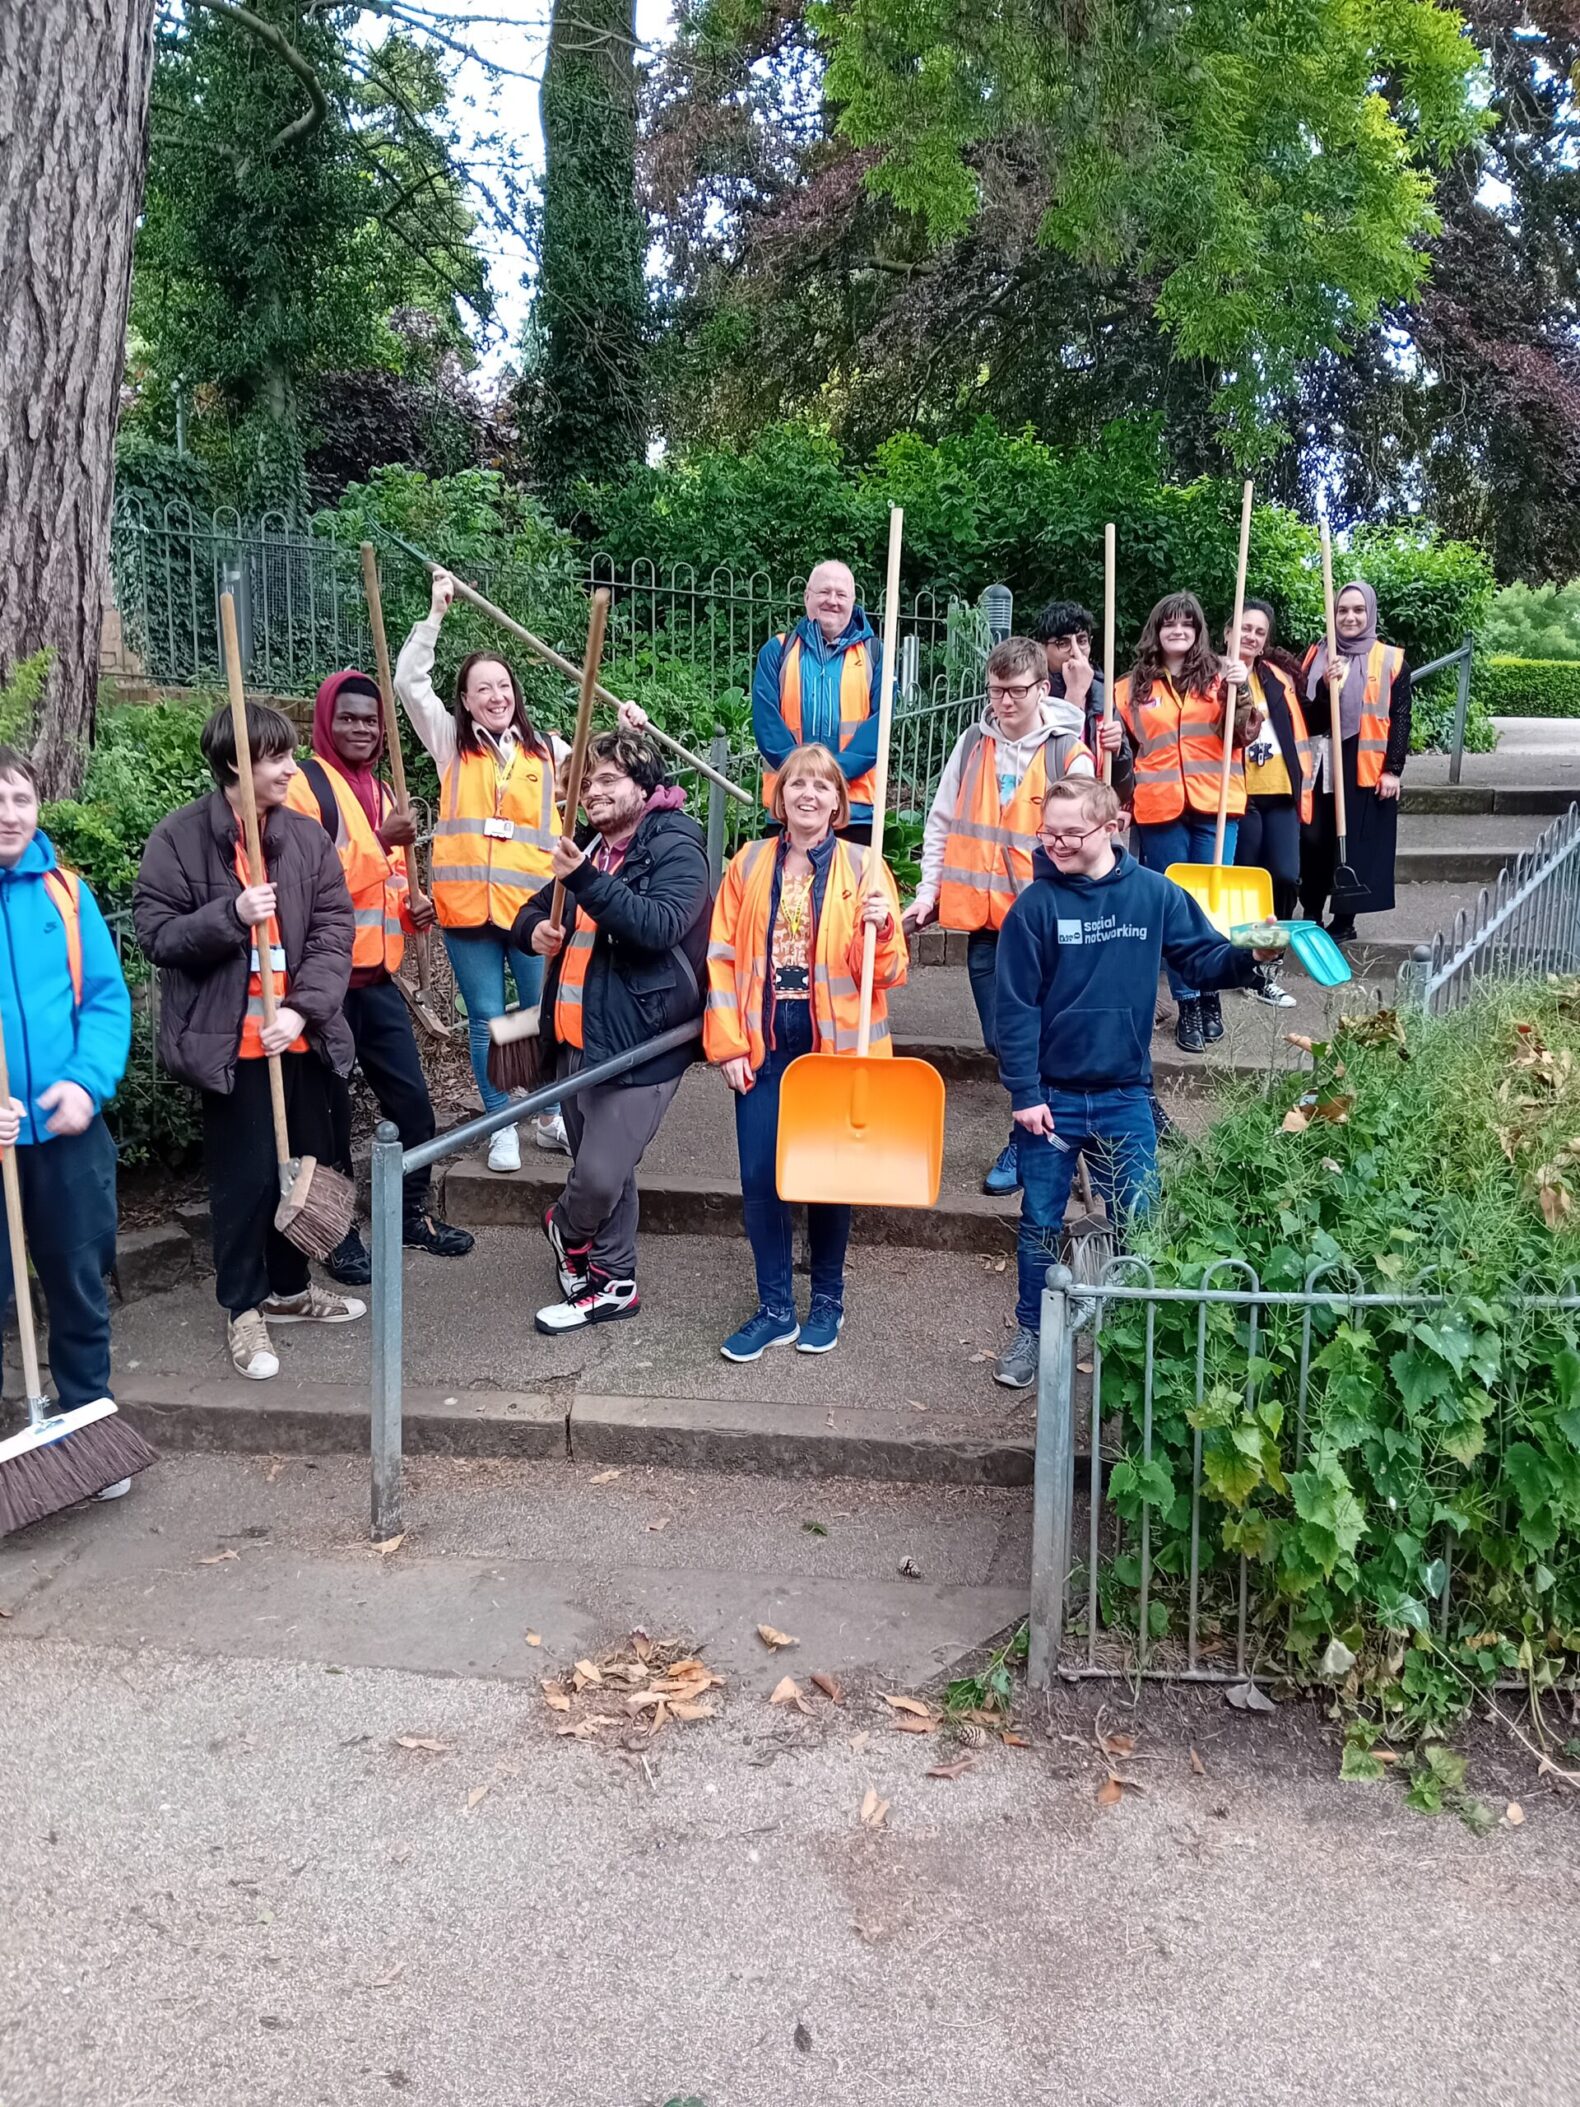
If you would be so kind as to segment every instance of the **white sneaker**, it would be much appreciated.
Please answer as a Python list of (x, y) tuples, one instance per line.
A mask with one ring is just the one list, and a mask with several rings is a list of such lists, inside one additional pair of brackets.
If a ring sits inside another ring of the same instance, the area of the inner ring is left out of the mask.
[(571, 1155), (571, 1150), (566, 1127), (562, 1115), (557, 1112), (533, 1121), (535, 1145), (540, 1149)]
[(487, 1159), (487, 1166), (492, 1172), (509, 1173), (519, 1171), (521, 1164), (519, 1134), (517, 1127), (507, 1126), (499, 1130), (491, 1137)]
[(538, 1310), (534, 1324), (538, 1331), (551, 1336), (589, 1326), (636, 1316), (640, 1309), (640, 1298), (635, 1281), (590, 1277), (586, 1286), (576, 1297)]
[(227, 1342), (236, 1371), (248, 1380), (270, 1380), (279, 1373), (279, 1360), (272, 1347), (264, 1320), (256, 1309), (243, 1312), (227, 1322)]
[(314, 1280), (301, 1295), (288, 1299), (271, 1296), (262, 1307), (261, 1316), (274, 1324), (314, 1323), (340, 1324), (359, 1320), (367, 1314), (367, 1304), (358, 1298), (333, 1292)]

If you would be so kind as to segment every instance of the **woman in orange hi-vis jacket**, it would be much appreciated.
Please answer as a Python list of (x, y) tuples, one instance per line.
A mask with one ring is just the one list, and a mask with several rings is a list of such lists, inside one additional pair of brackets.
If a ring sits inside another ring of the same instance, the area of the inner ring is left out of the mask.
[(866, 852), (836, 837), (850, 810), (846, 780), (828, 748), (807, 744), (792, 751), (778, 773), (772, 810), (782, 832), (747, 844), (728, 865), (716, 899), (708, 948), (709, 989), (704, 1020), (704, 1050), (734, 1093), (744, 1224), (755, 1262), (759, 1309), (720, 1349), (732, 1362), (756, 1361), (769, 1346), (797, 1344), (802, 1352), (825, 1352), (835, 1347), (843, 1321), (844, 1263), (851, 1222), (850, 1207), (814, 1203), (808, 1209), (812, 1296), (806, 1323), (798, 1323), (793, 1287), (791, 1210), (777, 1192), (776, 1167), (780, 1083), (784, 1070), (797, 1056), (856, 1050), (864, 926), (877, 928), (870, 1053), (892, 1055), (885, 991), (906, 980), (907, 960), (897, 889), (885, 865), (871, 891), (861, 894)]
[[(1143, 628), (1131, 674), (1116, 684), (1115, 701), (1134, 750), (1133, 851), (1145, 867), (1163, 872), (1175, 862), (1212, 863), (1223, 749), (1224, 680), (1232, 679), (1244, 697), (1248, 670), (1237, 661), (1221, 662), (1211, 648), (1205, 617), (1195, 595), (1177, 592), (1156, 603)], [(1171, 967), (1167, 973), (1177, 1006), (1176, 1042), (1183, 1051), (1197, 1052), (1224, 1035), (1219, 997), (1188, 986)], [(1235, 720), (1224, 861), (1233, 863), (1239, 815), (1244, 812), (1246, 796), (1241, 748), (1260, 723), (1260, 712), (1242, 703)]]

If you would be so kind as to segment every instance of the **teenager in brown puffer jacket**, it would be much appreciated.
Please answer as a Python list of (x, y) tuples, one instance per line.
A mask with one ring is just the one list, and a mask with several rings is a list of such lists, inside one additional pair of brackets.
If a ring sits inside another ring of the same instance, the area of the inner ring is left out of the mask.
[[(310, 1279), (307, 1258), (272, 1227), (279, 1183), (265, 1054), (280, 1054), (293, 1154), (332, 1155), (329, 1076), (349, 1074), (355, 1049), (343, 1013), (355, 930), (352, 904), (335, 848), (320, 824), (282, 808), (294, 770), (295, 728), (279, 710), (249, 703), (247, 721), (267, 883), (248, 885), (239, 806), (234, 730), (228, 707), (216, 711), (204, 728), (201, 745), (219, 788), (161, 820), (145, 849), (132, 904), (138, 941), (161, 972), (159, 1057), (171, 1074), (200, 1092), (218, 1300), (227, 1313), (227, 1340), (238, 1373), (259, 1381), (279, 1372), (266, 1323), (342, 1323), (365, 1315), (364, 1302), (330, 1293)], [(270, 943), (280, 1007), (273, 1027), (262, 1024), (256, 945)]]

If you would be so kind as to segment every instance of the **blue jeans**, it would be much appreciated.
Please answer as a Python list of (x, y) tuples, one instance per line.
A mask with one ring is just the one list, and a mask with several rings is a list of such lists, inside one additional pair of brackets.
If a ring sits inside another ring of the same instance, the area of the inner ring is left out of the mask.
[[(1162, 873), (1175, 862), (1213, 863), (1216, 831), (1216, 816), (1188, 813), (1175, 820), (1157, 825), (1136, 825), (1132, 834), (1139, 861), (1147, 868)], [(1166, 967), (1169, 988), (1176, 1002), (1195, 998), (1201, 991), (1183, 982), (1171, 967)], [(1226, 823), (1223, 858), (1226, 867), (1234, 864), (1239, 821), (1231, 816)]]
[(1126, 1220), (1150, 1206), (1156, 1179), (1156, 1130), (1148, 1090), (1136, 1085), (1087, 1093), (1044, 1087), (1044, 1098), (1053, 1114), (1057, 1139), (1051, 1142), (1018, 1128), (1022, 1201), (1017, 1250), (1018, 1296), (1015, 1319), (1020, 1326), (1038, 1330), (1047, 1268), (1060, 1260), (1062, 1231), (1078, 1154), (1085, 1154), (1095, 1188), (1107, 1203), (1117, 1238), (1122, 1236)]
[[(794, 1313), (792, 1213), (789, 1205), (779, 1197), (775, 1179), (781, 1077), (792, 1060), (814, 1050), (809, 1003), (802, 1001), (780, 1002), (773, 1011), (777, 1045), (770, 1049), (751, 1089), (734, 1100), (745, 1231), (752, 1247), (760, 1305), (782, 1319)], [(807, 1208), (812, 1299), (826, 1298), (843, 1307), (844, 1264), (851, 1223), (850, 1207), (814, 1203)]]
[(442, 931), (458, 992), (467, 1010), (470, 1059), (485, 1111), (496, 1111), (508, 1103), (508, 1095), (491, 1084), (487, 1075), (488, 1021), (506, 1013), (505, 972), (507, 957), (521, 1007), (528, 1008), (539, 1002), (543, 978), (543, 960), (535, 954), (515, 948), (504, 931), (493, 929), (478, 933)]

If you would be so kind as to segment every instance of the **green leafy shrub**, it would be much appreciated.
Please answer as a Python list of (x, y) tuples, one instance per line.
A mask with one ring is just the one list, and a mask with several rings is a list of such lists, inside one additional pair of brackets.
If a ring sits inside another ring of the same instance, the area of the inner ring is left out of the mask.
[(212, 788), (212, 778), (198, 744), (203, 724), (220, 697), (194, 695), (192, 702), (110, 706), (99, 713), (95, 743), (79, 798), (44, 806), (40, 821), (62, 860), (81, 872), (107, 911), (128, 903), (143, 848), (154, 827), (169, 811)]
[(1485, 650), (1497, 656), (1521, 659), (1580, 661), (1580, 580), (1572, 580), (1562, 586), (1550, 583), (1534, 587), (1518, 582), (1500, 589), (1493, 597), (1479, 634)]
[(1480, 655), (1473, 664), (1472, 703), (1490, 715), (1559, 718), (1580, 716), (1580, 662), (1565, 660), (1543, 660)]
[[(1333, 1286), (1446, 1296), (1443, 1306), (1369, 1306), (1313, 1314), (1308, 1392), (1302, 1400), (1300, 1312), (1264, 1307), (1248, 1397), (1245, 1313), (1224, 1307), (1207, 1324), (1204, 1383), (1196, 1387), (1197, 1310), (1184, 1304), (1157, 1308), (1152, 1452), (1143, 1449), (1143, 1331), (1140, 1310), (1119, 1305), (1104, 1330), (1105, 1394), (1123, 1406), (1122, 1454), (1110, 1473), (1112, 1499), (1133, 1529), (1149, 1513), (1157, 1624), (1179, 1619), (1190, 1555), (1193, 1448), (1201, 1441), (1204, 1629), (1210, 1649), (1232, 1628), (1240, 1558), (1249, 1562), (1254, 1648), (1261, 1662), (1341, 1681), (1342, 1693), (1421, 1726), (1458, 1714), (1472, 1692), (1512, 1672), (1543, 1686), (1574, 1670), (1580, 1651), (1580, 1366), (1576, 1311), (1530, 1309), (1520, 1298), (1569, 1291), (1579, 1270), (1580, 985), (1498, 992), (1455, 1016), (1400, 1025), (1388, 1012), (1354, 1020), (1314, 1052), (1315, 1073), (1284, 1080), (1269, 1102), (1248, 1095), (1169, 1165), (1160, 1204), (1133, 1239), (1163, 1285), (1192, 1285), (1230, 1252), (1246, 1258), (1266, 1289), (1300, 1290), (1315, 1265)], [(1107, 1574), (1110, 1597), (1134, 1621), (1134, 1549)]]

